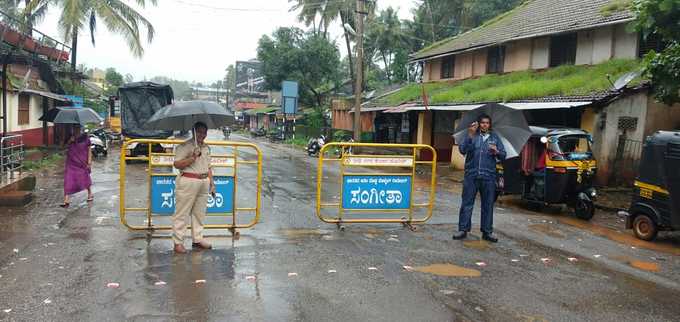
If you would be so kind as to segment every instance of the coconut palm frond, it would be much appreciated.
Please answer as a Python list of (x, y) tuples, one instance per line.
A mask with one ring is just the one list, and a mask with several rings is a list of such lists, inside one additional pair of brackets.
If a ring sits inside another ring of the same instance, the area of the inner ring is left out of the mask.
[(49, 9), (49, 2), (47, 1), (43, 1), (43, 3), (35, 8), (32, 12), (32, 16), (34, 21), (34, 23), (38, 23), (42, 21), (45, 17), (47, 13), (48, 7)]
[(137, 5), (143, 8), (146, 7), (146, 2), (151, 3), (151, 5), (156, 6), (158, 2), (157, 0), (136, 0)]
[(91, 10), (89, 20), (89, 26), (91, 38), (91, 41), (94, 47), (95, 44), (95, 40), (96, 22), (96, 14), (95, 10)]
[(84, 24), (84, 19), (89, 16), (85, 13), (89, 13), (90, 1), (72, 0), (60, 0), (59, 2), (63, 8), (59, 20), (59, 25), (64, 33), (64, 38), (67, 42), (72, 40), (73, 32), (81, 30)]
[(117, 10), (117, 7), (111, 5), (114, 1), (102, 1), (95, 9), (98, 15), (103, 21), (109, 31), (121, 35), (126, 41), (133, 55), (138, 58), (143, 56), (144, 50), (140, 39), (140, 34), (137, 22), (133, 19), (129, 19), (130, 13)]
[(136, 30), (139, 35), (139, 30), (138, 26), (141, 25), (146, 29), (147, 35), (147, 42), (150, 43), (152, 42), (155, 35), (155, 30), (153, 26), (149, 20), (148, 20), (137, 11), (133, 8), (128, 5), (123, 1), (119, 0), (109, 0), (104, 2), (108, 3), (108, 5), (128, 22)]

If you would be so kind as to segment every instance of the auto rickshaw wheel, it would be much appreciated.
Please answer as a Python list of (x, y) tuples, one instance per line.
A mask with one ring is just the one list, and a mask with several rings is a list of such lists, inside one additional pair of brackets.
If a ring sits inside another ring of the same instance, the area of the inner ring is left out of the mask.
[(658, 232), (658, 228), (656, 224), (648, 215), (642, 213), (638, 213), (635, 217), (633, 224), (633, 229), (635, 234), (637, 238), (647, 241), (654, 240)]
[(579, 219), (588, 220), (592, 219), (594, 215), (595, 210), (592, 201), (584, 200), (578, 200), (574, 208), (575, 214)]

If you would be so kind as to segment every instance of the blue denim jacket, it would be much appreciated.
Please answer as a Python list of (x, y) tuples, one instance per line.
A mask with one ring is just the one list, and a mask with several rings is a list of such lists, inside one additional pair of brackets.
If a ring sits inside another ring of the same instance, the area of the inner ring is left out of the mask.
[[(471, 138), (466, 134), (464, 141), (460, 143), (459, 148), (460, 153), (466, 156), (465, 163), (465, 176), (477, 178), (492, 179), (496, 179), (496, 163), (505, 160), (506, 152), (502, 142), (497, 134), (490, 132), (490, 135), (485, 142), (479, 132)], [(498, 152), (496, 155), (492, 155), (487, 142), (490, 140), (495, 140)]]

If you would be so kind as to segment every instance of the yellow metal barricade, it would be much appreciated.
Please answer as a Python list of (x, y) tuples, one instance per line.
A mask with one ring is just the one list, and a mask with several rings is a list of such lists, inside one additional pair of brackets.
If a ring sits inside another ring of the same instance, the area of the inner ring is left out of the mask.
[[(131, 230), (169, 230), (173, 228), (169, 225), (154, 225), (154, 219), (161, 209), (167, 214), (171, 214), (170, 209), (174, 209), (174, 178), (178, 175), (173, 170), (174, 152), (161, 149), (165, 152), (156, 152), (159, 146), (173, 146), (181, 144), (184, 140), (144, 139), (134, 139), (124, 141), (121, 148), (120, 165), (120, 222)], [(211, 213), (209, 207), (207, 216), (231, 216), (231, 223), (203, 225), (205, 229), (226, 229), (231, 231), (233, 235), (238, 236), (237, 229), (253, 227), (259, 221), (261, 208), (262, 154), (259, 148), (255, 145), (250, 143), (219, 141), (205, 141), (211, 148), (211, 166), (213, 170), (213, 178), (217, 185), (221, 179), (225, 187), (217, 186), (218, 193), (215, 197), (209, 197), (208, 206), (220, 206), (226, 210), (222, 211), (220, 207), (215, 207), (215, 214)], [(126, 167), (127, 161), (146, 161), (148, 194), (146, 198), (146, 207), (127, 207), (125, 194), (126, 190)], [(237, 194), (238, 171), (239, 165), (255, 165), (257, 169), (255, 206), (247, 207), (238, 207), (236, 198)], [(154, 187), (151, 182), (172, 186), (171, 191), (161, 194), (165, 201), (161, 205), (160, 209), (152, 202), (158, 200), (157, 195), (152, 195)], [(128, 146), (133, 144), (143, 144), (148, 146), (148, 156), (129, 157), (125, 152)], [(141, 212), (146, 214), (145, 225), (133, 225), (128, 223), (127, 216), (128, 212)], [(254, 212), (254, 217), (248, 224), (237, 224), (237, 213)], [(218, 147), (231, 148), (232, 153), (221, 154), (212, 152), (212, 148)], [(246, 150), (253, 151), (256, 156), (254, 160), (245, 160), (243, 155)], [(215, 175), (217, 169), (231, 170), (231, 174), (225, 175)], [(223, 188), (230, 198), (223, 198), (220, 192)], [(168, 209), (163, 209), (166, 205)]]
[[(436, 179), (436, 150), (429, 145), (415, 144), (340, 143), (334, 142), (324, 145), (319, 153), (317, 180), (316, 212), (319, 219), (327, 223), (333, 223), (342, 228), (342, 223), (400, 223), (411, 228), (415, 229), (411, 224), (423, 223), (431, 218), (435, 199)], [(323, 168), (325, 163), (331, 162), (339, 163), (340, 178), (339, 197), (340, 203), (323, 202), (322, 197), (322, 191), (324, 175)], [(426, 203), (414, 203), (414, 191), (417, 165), (429, 165), (431, 173), (429, 184), (429, 191)], [(410, 153), (401, 155), (365, 154), (352, 152), (359, 149), (363, 150), (374, 149), (399, 149)], [(368, 216), (360, 218), (344, 218), (346, 214), (382, 214), (386, 213), (403, 214), (402, 218), (381, 218)], [(432, 156), (432, 161), (419, 161), (418, 156), (420, 151), (429, 151)], [(321, 211), (326, 208), (334, 208), (338, 211), (337, 216), (333, 217), (324, 216)], [(425, 217), (415, 218), (413, 212), (415, 208), (423, 208), (427, 211)], [(335, 151), (338, 157), (332, 158), (325, 157), (329, 151)]]

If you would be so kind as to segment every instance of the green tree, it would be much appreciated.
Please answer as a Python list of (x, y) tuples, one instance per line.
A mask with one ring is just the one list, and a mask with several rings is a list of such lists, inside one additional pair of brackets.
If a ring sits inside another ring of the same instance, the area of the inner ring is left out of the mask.
[(497, 16), (514, 8), (524, 1), (522, 0), (486, 0), (482, 1), (468, 0), (464, 0), (464, 7), (466, 11), (466, 16), (470, 18), (468, 20), (462, 19), (463, 25), (464, 26), (463, 30), (468, 30), (477, 26)]
[(182, 81), (173, 79), (165, 76), (155, 76), (149, 80), (156, 83), (170, 85), (173, 90), (175, 100), (188, 100), (192, 99), (192, 91), (190, 83), (186, 81)]
[(366, 51), (368, 59), (379, 59), (383, 65), (386, 78), (388, 83), (392, 83), (393, 76), (397, 69), (403, 69), (403, 67), (395, 65), (395, 61), (396, 53), (403, 51), (408, 47), (402, 28), (402, 24), (395, 11), (391, 6), (381, 12), (368, 26), (367, 31)]
[(323, 37), (313, 33), (307, 34), (297, 28), (282, 27), (278, 29), (270, 36), (265, 35), (259, 40), (257, 52), (257, 59), (262, 62), (262, 69), (267, 87), (279, 91), (283, 80), (293, 80), (298, 81), (300, 89), (300, 100), (302, 104), (310, 106), (323, 106), (323, 97), (321, 93), (340, 84), (340, 56), (335, 44)]
[[(26, 9), (30, 11), (49, 4), (58, 5), (62, 10), (59, 20), (59, 28), (63, 32), (65, 41), (71, 41), (71, 61), (73, 70), (75, 71), (77, 60), (77, 48), (78, 34), (85, 29), (89, 29), (92, 44), (95, 45), (95, 30), (100, 19), (110, 32), (122, 36), (127, 42), (129, 49), (135, 57), (142, 57), (144, 52), (140, 27), (146, 29), (148, 43), (152, 42), (155, 31), (151, 23), (125, 1), (121, 0), (32, 0)], [(158, 0), (136, 0), (137, 5), (144, 7), (148, 2), (155, 6)]]
[(119, 86), (123, 85), (123, 75), (117, 72), (115, 68), (107, 68), (106, 70), (105, 77), (105, 81), (106, 81), (108, 85), (113, 86), (119, 87)]
[(236, 83), (236, 79), (235, 68), (233, 64), (230, 64), (226, 69), (225, 80), (224, 78), (225, 87), (227, 90), (232, 91), (235, 89)]
[(417, 51), (433, 43), (461, 33), (476, 27), (488, 20), (519, 5), (523, 0), (486, 0), (482, 1), (474, 0), (417, 0), (418, 5), (412, 10), (413, 18), (405, 22), (407, 27), (407, 36), (411, 45), (412, 51)]
[[(318, 35), (321, 34), (326, 38), (328, 37), (328, 27), (335, 21), (339, 20), (342, 28), (348, 60), (348, 68), (350, 77), (353, 82), (355, 78), (354, 73), (355, 68), (353, 64), (354, 60), (352, 47), (352, 43), (354, 36), (355, 22), (356, 0), (288, 0), (294, 4), (290, 11), (295, 11), (299, 10), (298, 20), (304, 23), (308, 27), (312, 24), (312, 32)], [(366, 6), (369, 18), (372, 16), (375, 10), (375, 2), (369, 2)], [(318, 24), (316, 22), (316, 17), (320, 18)]]
[(109, 96), (116, 95), (119, 87), (123, 85), (124, 81), (123, 79), (123, 75), (117, 72), (115, 68), (107, 68), (105, 74), (105, 83), (106, 81), (105, 90), (105, 95)]
[(667, 45), (665, 49), (658, 53), (654, 51), (649, 52), (645, 57), (644, 72), (651, 80), (656, 99), (669, 105), (680, 101), (680, 46), (680, 0), (634, 0), (633, 5), (633, 11), (635, 15), (634, 27), (645, 37), (655, 34), (659, 36)]

